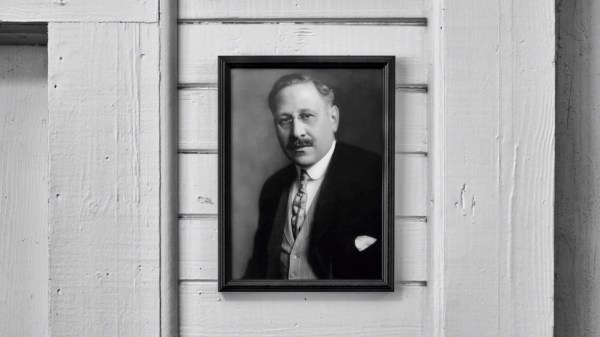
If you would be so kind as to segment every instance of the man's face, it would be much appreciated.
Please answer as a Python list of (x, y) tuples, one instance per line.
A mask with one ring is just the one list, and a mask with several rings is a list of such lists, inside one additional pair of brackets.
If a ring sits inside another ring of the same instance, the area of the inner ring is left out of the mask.
[(334, 139), (334, 134), (337, 130), (339, 119), (339, 113), (337, 107), (331, 106), (318, 91), (312, 82), (307, 82), (290, 85), (282, 90), (276, 95), (274, 117), (277, 136), (283, 151), (290, 160), (300, 167), (310, 167), (321, 159), (329, 150)]

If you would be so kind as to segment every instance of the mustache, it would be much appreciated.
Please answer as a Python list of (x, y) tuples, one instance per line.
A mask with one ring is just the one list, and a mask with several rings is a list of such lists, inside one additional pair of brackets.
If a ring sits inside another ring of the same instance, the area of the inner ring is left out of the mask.
[(308, 138), (300, 138), (293, 140), (286, 145), (287, 150), (294, 150), (307, 146), (312, 146), (313, 144), (313, 140)]

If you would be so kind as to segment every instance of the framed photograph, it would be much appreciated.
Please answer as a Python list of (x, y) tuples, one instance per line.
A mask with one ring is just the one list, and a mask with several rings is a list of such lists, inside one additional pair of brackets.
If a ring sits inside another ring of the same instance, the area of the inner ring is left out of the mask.
[(219, 291), (393, 291), (394, 151), (394, 56), (219, 56)]

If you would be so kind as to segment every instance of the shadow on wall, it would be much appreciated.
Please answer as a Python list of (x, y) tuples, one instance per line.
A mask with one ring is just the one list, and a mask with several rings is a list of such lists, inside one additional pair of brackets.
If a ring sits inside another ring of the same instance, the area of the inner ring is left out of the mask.
[(600, 3), (596, 1), (563, 0), (557, 2), (557, 53), (556, 142), (555, 241), (555, 337), (600, 336), (600, 164), (600, 96), (598, 92), (600, 88)]

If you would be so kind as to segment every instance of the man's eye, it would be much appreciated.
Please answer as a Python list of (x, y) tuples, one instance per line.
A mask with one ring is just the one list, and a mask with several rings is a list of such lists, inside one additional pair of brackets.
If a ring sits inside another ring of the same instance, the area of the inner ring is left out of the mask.
[(311, 119), (314, 116), (311, 114), (303, 114), (299, 116), (299, 119), (303, 121), (307, 121)]
[(277, 120), (277, 124), (282, 125), (289, 125), (291, 122), (291, 117), (279, 117)]

